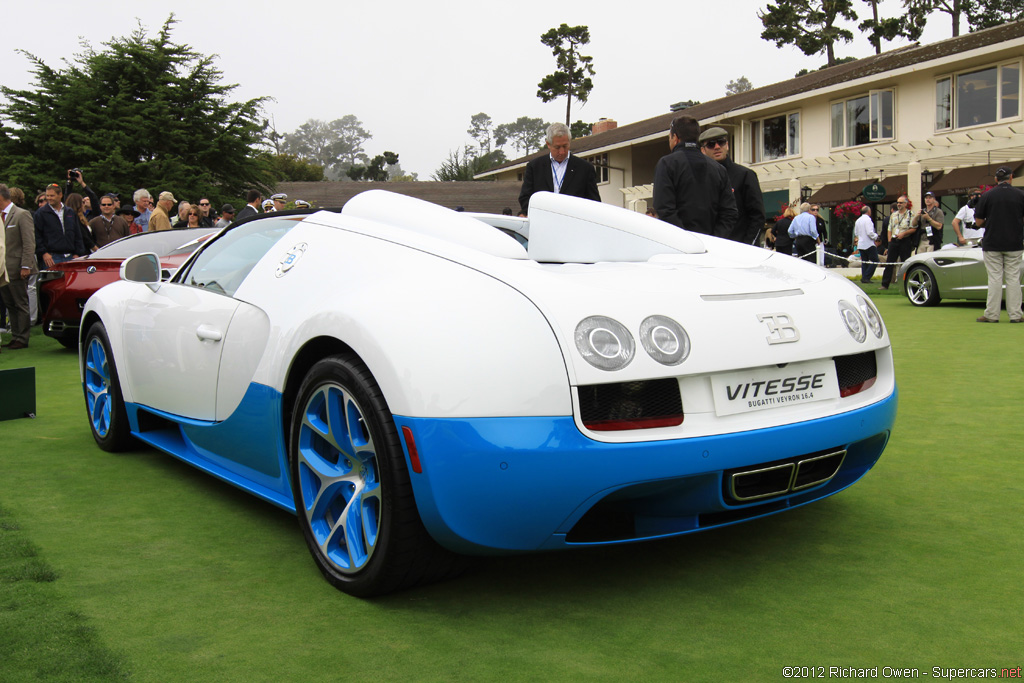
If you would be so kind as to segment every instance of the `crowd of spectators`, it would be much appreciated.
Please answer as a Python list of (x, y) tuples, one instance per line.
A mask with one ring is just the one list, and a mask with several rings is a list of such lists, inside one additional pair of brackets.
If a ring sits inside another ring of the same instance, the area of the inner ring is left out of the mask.
[[(249, 212), (236, 212), (233, 204), (225, 203), (216, 212), (209, 197), (200, 197), (194, 202), (177, 200), (172, 190), (162, 190), (154, 203), (152, 194), (145, 188), (134, 190), (129, 201), (122, 203), (122, 196), (114, 191), (100, 195), (88, 185), (80, 169), (69, 169), (64, 184), (53, 183), (35, 195), (35, 206), (25, 206), (25, 195), (21, 189), (0, 184), (0, 217), (5, 234), (0, 241), (0, 331), (12, 333), (12, 340), (3, 346), (12, 349), (27, 348), (31, 324), (39, 324), (43, 311), (39, 310), (36, 282), (38, 271), (80, 256), (85, 256), (118, 239), (143, 232), (192, 228), (223, 228), (240, 219), (257, 213), (262, 198), (259, 190), (250, 190), (247, 197)], [(262, 204), (264, 213), (288, 209), (288, 195), (279, 192)], [(294, 208), (312, 208), (308, 201), (294, 200)]]

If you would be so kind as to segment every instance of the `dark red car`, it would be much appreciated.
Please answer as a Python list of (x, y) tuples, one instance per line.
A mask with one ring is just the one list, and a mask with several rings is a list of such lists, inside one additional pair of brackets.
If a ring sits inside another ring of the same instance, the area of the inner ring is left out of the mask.
[(89, 255), (58, 264), (39, 273), (39, 306), (44, 311), (43, 328), (45, 334), (56, 339), (64, 346), (70, 348), (77, 346), (82, 310), (90, 296), (102, 287), (119, 279), (121, 263), (130, 256), (150, 251), (160, 256), (165, 279), (170, 277), (205, 240), (218, 231), (213, 228), (196, 228), (143, 233), (129, 236), (108, 244)]

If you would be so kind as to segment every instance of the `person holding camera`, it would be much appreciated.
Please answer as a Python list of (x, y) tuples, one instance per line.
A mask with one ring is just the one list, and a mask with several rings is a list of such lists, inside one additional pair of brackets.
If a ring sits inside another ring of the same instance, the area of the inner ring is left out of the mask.
[(64, 191), (64, 197), (68, 198), (75, 192), (74, 183), (77, 182), (82, 189), (77, 193), (83, 197), (84, 207), (84, 213), (87, 221), (97, 217), (101, 214), (99, 207), (99, 200), (95, 192), (85, 183), (81, 169), (75, 168), (67, 171), (66, 181)]
[(984, 228), (975, 227), (975, 208), (982, 194), (981, 188), (971, 193), (967, 203), (958, 212), (951, 223), (955, 233), (958, 245), (963, 246), (969, 243), (976, 244), (981, 240), (985, 232)]
[(912, 225), (918, 229), (918, 241), (920, 241), (922, 231), (928, 238), (928, 243), (933, 251), (942, 248), (942, 235), (944, 223), (944, 213), (938, 204), (938, 200), (932, 192), (926, 192), (924, 196), (925, 207), (912, 219)]

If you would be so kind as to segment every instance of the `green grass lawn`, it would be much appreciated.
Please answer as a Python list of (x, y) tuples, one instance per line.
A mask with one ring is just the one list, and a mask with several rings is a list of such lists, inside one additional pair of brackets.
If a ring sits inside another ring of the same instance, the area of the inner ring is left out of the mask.
[(914, 309), (904, 298), (868, 288), (889, 327), (901, 400), (891, 444), (866, 479), (831, 499), (770, 518), (666, 541), (591, 550), (482, 559), (461, 578), (368, 602), (332, 590), (315, 569), (293, 517), (147, 447), (114, 456), (96, 448), (86, 423), (75, 355), (42, 336), (34, 336), (29, 350), (0, 353), (0, 368), (36, 366), (39, 416), (0, 424), (0, 681), (317, 681), (362, 680), (415, 681), (679, 680), (692, 681), (780, 680), (785, 666), (826, 667), (895, 667), (1017, 667), (1024, 656), (1021, 517), (1020, 385), (1016, 363), (1024, 341), (1024, 326), (975, 324), (982, 305), (945, 302), (935, 309)]

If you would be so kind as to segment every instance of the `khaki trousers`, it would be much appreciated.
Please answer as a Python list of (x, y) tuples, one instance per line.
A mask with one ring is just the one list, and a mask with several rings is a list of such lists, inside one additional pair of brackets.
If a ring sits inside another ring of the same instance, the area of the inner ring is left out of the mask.
[(1022, 293), (1020, 281), (1022, 251), (1001, 252), (997, 251), (984, 251), (983, 255), (988, 277), (988, 285), (985, 318), (998, 321), (1000, 316), (1000, 306), (1003, 295), (1003, 283), (1005, 282), (1006, 309), (1011, 320), (1022, 320)]

